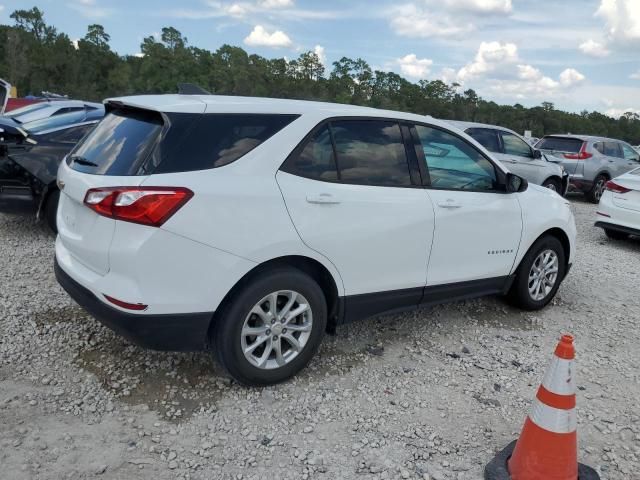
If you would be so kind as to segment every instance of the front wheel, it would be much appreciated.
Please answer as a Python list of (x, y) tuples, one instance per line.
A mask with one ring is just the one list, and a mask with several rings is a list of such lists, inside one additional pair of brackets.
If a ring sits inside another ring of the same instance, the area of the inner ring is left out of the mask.
[(544, 308), (554, 297), (564, 277), (566, 268), (564, 248), (559, 240), (552, 236), (548, 235), (537, 240), (524, 257), (517, 272), (515, 281), (511, 288), (509, 295), (511, 302), (517, 306), (526, 310), (538, 310)]
[(545, 181), (542, 185), (544, 187), (556, 192), (557, 193), (561, 195), (562, 195), (562, 191), (561, 193), (562, 187), (561, 182), (555, 179), (551, 178)]
[(239, 383), (250, 386), (262, 386), (281, 382), (293, 376), (308, 364), (320, 345), (327, 323), (327, 306), (323, 291), (313, 279), (301, 271), (293, 268), (280, 268), (259, 275), (233, 296), (215, 320), (212, 342), (219, 361), (226, 371)]

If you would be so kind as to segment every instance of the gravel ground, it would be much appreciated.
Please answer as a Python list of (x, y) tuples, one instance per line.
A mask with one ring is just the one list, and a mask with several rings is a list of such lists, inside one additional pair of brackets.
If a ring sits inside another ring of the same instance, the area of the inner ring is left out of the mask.
[(262, 389), (244, 389), (226, 379), (206, 354), (169, 354), (148, 351), (129, 344), (85, 314), (57, 285), (52, 272), (53, 236), (30, 219), (0, 215), (0, 477), (8, 479), (231, 479), (368, 478), (481, 479), (483, 466), (512, 439), (516, 438), (561, 332), (570, 331), (577, 337), (579, 459), (599, 470), (603, 479), (640, 479), (640, 296), (640, 240), (611, 242), (593, 224), (594, 207), (573, 196), (572, 201), (577, 220), (579, 248), (574, 266), (551, 306), (535, 314), (514, 310), (497, 297), (457, 303), (402, 315), (386, 316), (339, 328), (336, 337), (327, 337), (318, 356), (299, 376), (286, 384)]

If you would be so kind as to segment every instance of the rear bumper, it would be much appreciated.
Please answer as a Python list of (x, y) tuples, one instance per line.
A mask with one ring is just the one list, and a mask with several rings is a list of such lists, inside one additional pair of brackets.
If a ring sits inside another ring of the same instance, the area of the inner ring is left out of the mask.
[(592, 189), (593, 185), (593, 181), (589, 180), (586, 180), (582, 177), (575, 177), (569, 176), (569, 191), (588, 192)]
[(145, 315), (127, 313), (109, 306), (100, 300), (90, 291), (81, 285), (72, 278), (61, 268), (56, 258), (54, 268), (57, 280), (66, 292), (81, 306), (103, 324), (134, 343), (143, 347), (156, 350), (171, 351), (200, 351), (206, 349), (208, 342), (208, 331), (213, 316), (213, 312), (182, 314), (167, 314)]
[(594, 226), (605, 229), (617, 231), (629, 234), (629, 235), (640, 236), (640, 229), (633, 228), (629, 227), (601, 221), (597, 221)]

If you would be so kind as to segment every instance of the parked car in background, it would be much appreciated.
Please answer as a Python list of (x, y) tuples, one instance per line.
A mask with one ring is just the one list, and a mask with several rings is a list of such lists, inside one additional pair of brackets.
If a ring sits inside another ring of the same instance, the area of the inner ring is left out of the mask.
[(523, 137), (531, 146), (535, 146), (535, 145), (539, 140), (539, 138), (535, 137)]
[(566, 193), (568, 186), (568, 175), (557, 162), (547, 161), (546, 157), (536, 150), (522, 137), (515, 132), (503, 127), (472, 122), (450, 121), (446, 122), (463, 131), (487, 149), (512, 172), (527, 179), (531, 183), (544, 186), (562, 195)]
[(568, 201), (511, 173), (484, 148), (448, 124), (418, 115), (345, 105), (275, 99), (193, 95), (160, 95), (118, 98), (107, 102), (108, 115), (61, 163), (57, 177), (61, 187), (55, 266), (58, 281), (77, 302), (108, 326), (145, 347), (172, 350), (200, 350), (210, 345), (226, 370), (243, 384), (262, 385), (286, 380), (305, 366), (315, 353), (326, 329), (345, 322), (386, 312), (490, 294), (508, 294), (514, 303), (528, 310), (542, 309), (554, 297), (574, 258), (576, 228)]
[(603, 229), (608, 237), (612, 239), (625, 239), (631, 235), (640, 236), (640, 168), (635, 169), (607, 182), (596, 213), (597, 219), (595, 225)]
[(25, 106), (7, 113), (0, 117), (0, 130), (7, 127), (18, 126), (53, 116), (74, 112), (89, 112), (93, 110), (103, 110), (103, 105), (99, 103), (81, 101), (77, 100), (45, 99), (43, 101)]
[(640, 154), (625, 142), (608, 138), (583, 135), (546, 135), (535, 146), (546, 154), (557, 158), (569, 174), (570, 190), (583, 192), (591, 203), (598, 203), (605, 189), (606, 182), (635, 168), (640, 166)]
[(21, 138), (13, 137), (11, 144), (4, 144), (5, 154), (4, 158), (0, 158), (0, 212), (9, 213), (35, 213), (39, 218), (43, 217), (53, 232), (57, 231), (56, 224), (56, 215), (59, 193), (56, 181), (57, 169), (62, 159), (77, 143), (82, 137), (88, 133), (103, 116), (104, 110), (96, 109), (90, 111), (88, 115), (83, 112), (73, 112), (29, 123), (18, 129)]

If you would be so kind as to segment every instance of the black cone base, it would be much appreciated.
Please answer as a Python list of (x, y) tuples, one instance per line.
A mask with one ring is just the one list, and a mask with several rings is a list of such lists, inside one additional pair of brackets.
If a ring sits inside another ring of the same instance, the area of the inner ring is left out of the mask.
[[(507, 462), (511, 456), (516, 444), (516, 440), (509, 444), (501, 451), (486, 465), (484, 473), (484, 480), (511, 480), (511, 477), (508, 471)], [(593, 468), (579, 463), (578, 468), (578, 480), (601, 480), (598, 474)]]

